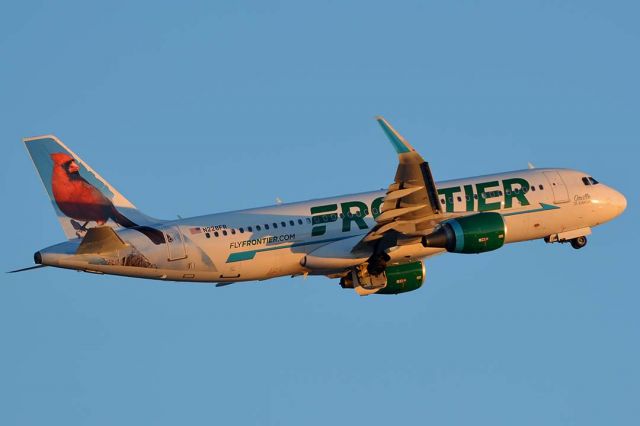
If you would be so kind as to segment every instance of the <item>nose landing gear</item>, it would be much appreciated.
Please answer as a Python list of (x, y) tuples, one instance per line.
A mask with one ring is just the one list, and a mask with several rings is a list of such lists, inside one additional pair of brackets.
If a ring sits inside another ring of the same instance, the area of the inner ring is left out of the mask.
[(587, 245), (587, 237), (585, 236), (581, 236), (570, 240), (571, 246), (575, 249), (580, 249)]
[(545, 243), (565, 243), (569, 242), (574, 249), (580, 249), (587, 245), (587, 235), (591, 235), (591, 229), (588, 227), (550, 235), (544, 238)]

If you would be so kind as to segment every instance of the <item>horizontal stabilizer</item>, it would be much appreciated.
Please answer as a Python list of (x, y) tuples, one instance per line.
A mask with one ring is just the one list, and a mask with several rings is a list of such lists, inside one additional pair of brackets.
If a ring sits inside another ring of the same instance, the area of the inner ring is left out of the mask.
[(15, 273), (20, 272), (37, 269), (48, 266), (46, 265), (36, 265), (34, 266), (28, 267), (10, 271), (7, 271), (7, 273)]
[(120, 249), (126, 248), (127, 246), (113, 229), (107, 226), (88, 229), (86, 234), (79, 246), (75, 254), (89, 254), (111, 252)]

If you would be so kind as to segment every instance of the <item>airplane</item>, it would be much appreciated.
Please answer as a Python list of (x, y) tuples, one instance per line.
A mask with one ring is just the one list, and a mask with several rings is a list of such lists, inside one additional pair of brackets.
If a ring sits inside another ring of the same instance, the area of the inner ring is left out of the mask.
[(506, 244), (538, 239), (551, 243), (569, 243), (575, 250), (584, 247), (592, 228), (618, 217), (626, 209), (626, 199), (620, 192), (599, 182), (588, 173), (570, 169), (534, 168), (440, 182), (434, 182), (429, 164), (383, 117), (375, 117), (398, 156), (398, 165), (394, 180), (387, 189), (271, 206), (171, 220), (160, 220), (147, 216), (53, 135), (25, 138), (24, 143), (39, 173), (67, 239), (63, 242), (37, 251), (34, 255), (35, 266), (10, 272), (15, 272), (47, 266), (96, 273), (169, 281), (214, 283), (218, 286), (288, 276), (322, 275), (337, 280), (342, 288), (354, 289), (358, 295), (406, 293), (420, 288), (425, 281), (425, 259), (442, 253), (475, 254), (497, 250)]

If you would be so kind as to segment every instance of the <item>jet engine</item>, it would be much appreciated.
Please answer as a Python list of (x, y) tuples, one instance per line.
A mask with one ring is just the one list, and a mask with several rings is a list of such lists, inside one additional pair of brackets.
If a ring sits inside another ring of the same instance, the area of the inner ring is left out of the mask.
[(408, 292), (415, 290), (421, 287), (425, 279), (425, 268), (424, 263), (420, 261), (394, 265), (388, 265), (383, 273), (377, 276), (371, 276), (367, 273), (366, 266), (356, 268), (348, 275), (341, 279), (340, 284), (343, 288), (355, 288), (358, 293), (362, 295), (371, 294), (396, 294)]
[(458, 253), (479, 253), (491, 251), (499, 248), (504, 245), (506, 234), (506, 227), (502, 215), (495, 212), (484, 212), (445, 221), (438, 226), (432, 234), (422, 237), (422, 244), (424, 247), (443, 248), (449, 252)]

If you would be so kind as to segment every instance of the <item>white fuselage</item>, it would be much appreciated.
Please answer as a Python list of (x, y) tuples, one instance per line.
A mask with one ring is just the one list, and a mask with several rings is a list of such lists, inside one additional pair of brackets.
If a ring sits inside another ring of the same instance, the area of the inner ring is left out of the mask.
[[(327, 275), (338, 274), (346, 268), (366, 260), (363, 254), (353, 255), (350, 250), (375, 224), (374, 216), (379, 214), (380, 201), (385, 190), (209, 215), (160, 223), (156, 226), (166, 234), (166, 244), (154, 245), (142, 234), (132, 229), (119, 229), (118, 234), (128, 248), (117, 253), (81, 255), (76, 253), (80, 240), (66, 242), (40, 251), (43, 264), (92, 272), (191, 282), (226, 282), (262, 280), (284, 275), (317, 274)], [(482, 211), (494, 211), (503, 214), (506, 226), (505, 242), (509, 243), (555, 236), (588, 234), (591, 228), (613, 219), (626, 208), (626, 200), (620, 193), (603, 184), (588, 185), (582, 180), (589, 174), (567, 169), (530, 169), (526, 170), (441, 182), (437, 184), (442, 214), (454, 217)], [(389, 253), (392, 262), (425, 258), (444, 250), (424, 247), (417, 241), (410, 241)], [(530, 188), (519, 184), (524, 179)]]

